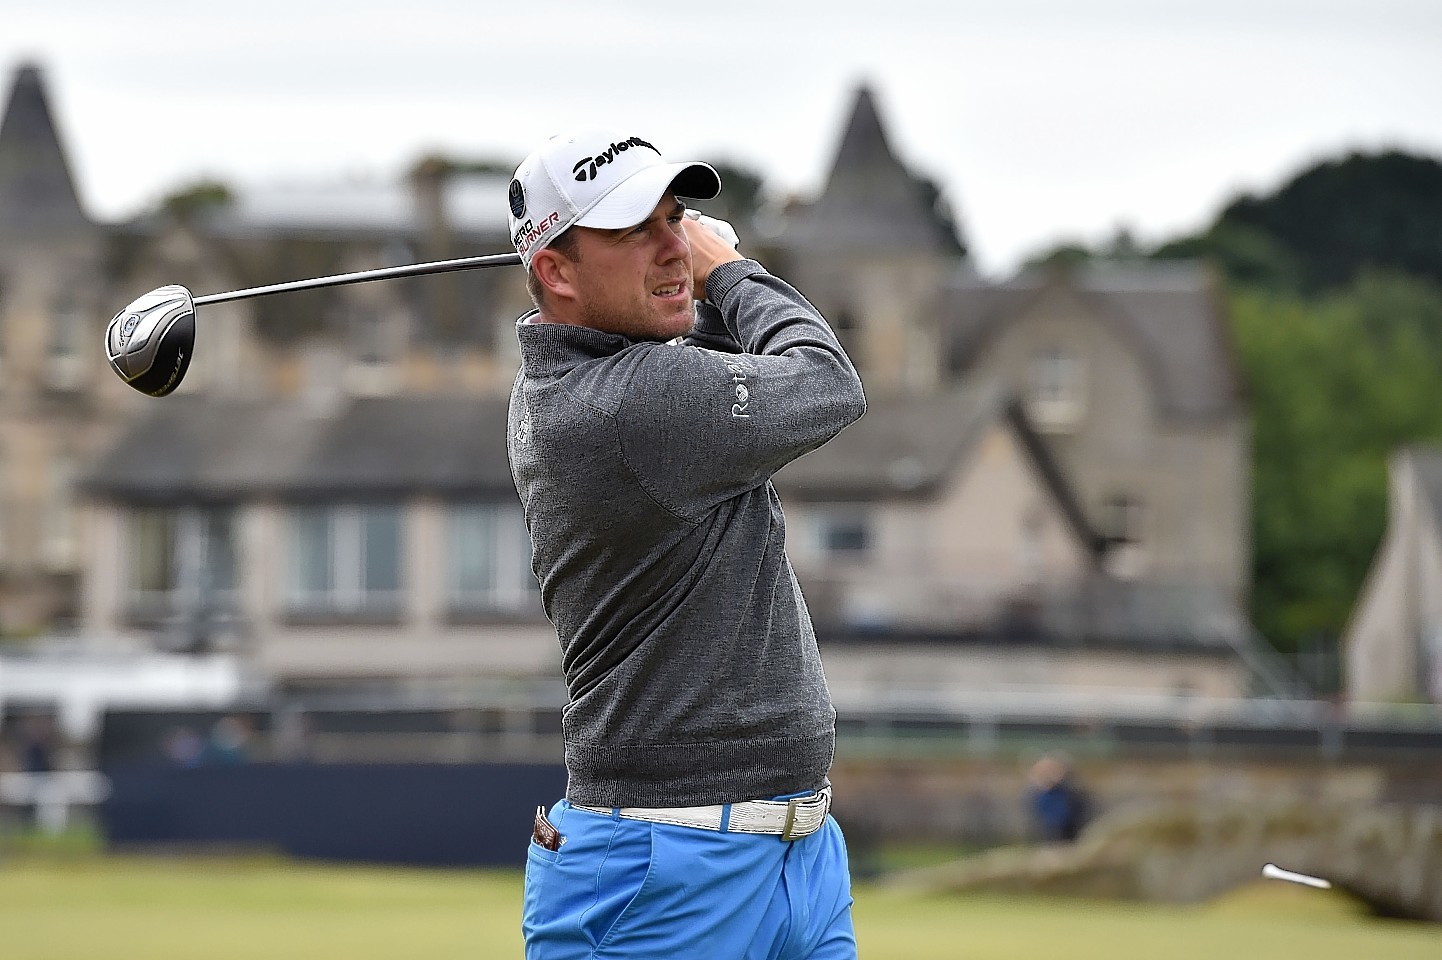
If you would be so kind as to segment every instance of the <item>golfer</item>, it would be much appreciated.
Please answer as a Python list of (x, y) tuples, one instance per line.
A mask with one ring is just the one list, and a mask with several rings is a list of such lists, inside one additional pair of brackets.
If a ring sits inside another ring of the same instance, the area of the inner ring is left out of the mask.
[(724, 225), (689, 217), (683, 198), (709, 199), (720, 193), (719, 175), (706, 163), (667, 163), (652, 143), (625, 130), (551, 138), (519, 166), (509, 190), (510, 226), (536, 308), (517, 323), (521, 364), (510, 402), (508, 448), (514, 479), (524, 506), (545, 610), (557, 630), (569, 701), (562, 719), (568, 782), (565, 798), (537, 814), (526, 873), (523, 924), (527, 958), (854, 958), (848, 861), (841, 830), (828, 814), (835, 720), (809, 615), (784, 548), (786, 523), (770, 477), (779, 467), (824, 443), (864, 413), (865, 401), (856, 371), (827, 323), (799, 293), (723, 240)]

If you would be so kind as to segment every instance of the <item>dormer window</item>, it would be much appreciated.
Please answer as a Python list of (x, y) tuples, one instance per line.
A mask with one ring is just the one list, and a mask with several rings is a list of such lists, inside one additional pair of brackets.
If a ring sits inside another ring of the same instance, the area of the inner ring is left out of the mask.
[(1039, 429), (1048, 432), (1065, 432), (1075, 428), (1084, 415), (1086, 402), (1085, 361), (1075, 353), (1061, 346), (1050, 346), (1033, 353), (1028, 372), (1027, 395), (1027, 414)]

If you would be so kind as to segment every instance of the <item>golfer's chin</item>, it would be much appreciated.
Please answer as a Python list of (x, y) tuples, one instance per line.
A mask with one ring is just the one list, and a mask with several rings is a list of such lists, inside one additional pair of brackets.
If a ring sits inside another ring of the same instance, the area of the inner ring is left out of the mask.
[(685, 300), (672, 304), (667, 304), (665, 309), (659, 310), (654, 316), (655, 339), (665, 341), (690, 334), (695, 327), (695, 301), (690, 298), (689, 291), (683, 291)]

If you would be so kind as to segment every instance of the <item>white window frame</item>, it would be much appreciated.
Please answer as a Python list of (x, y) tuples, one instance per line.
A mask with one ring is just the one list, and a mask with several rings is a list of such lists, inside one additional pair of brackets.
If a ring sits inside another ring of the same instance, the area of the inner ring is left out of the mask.
[[(447, 520), (445, 526), (445, 600), (448, 610), (455, 614), (480, 613), (528, 614), (540, 611), (539, 587), (531, 567), (531, 544), (520, 503), (461, 502), (447, 505)], [(465, 572), (460, 553), (462, 549), (460, 537), (482, 537), (489, 572), (488, 582), (471, 584), (461, 582)]]
[[(198, 609), (207, 601), (213, 611), (230, 612), (238, 610), (240, 604), (238, 513), (232, 507), (183, 507), (134, 508), (126, 515), (125, 542), (126, 559), (120, 566), (126, 576), (123, 586), (126, 608), (134, 612), (163, 616)], [(143, 568), (138, 556), (137, 525), (144, 518), (157, 518), (165, 524), (163, 532), (170, 561), (166, 585), (158, 589), (144, 589), (133, 578)], [(231, 583), (214, 588), (202, 581), (215, 571), (216, 546), (211, 535), (210, 520), (222, 515), (228, 524)]]
[[(284, 595), (288, 613), (301, 616), (399, 616), (404, 610), (406, 586), (406, 512), (402, 504), (390, 502), (369, 504), (318, 504), (293, 507), (290, 514)], [(368, 587), (365, 582), (368, 544), (365, 530), (367, 522), (380, 510), (392, 515), (396, 526), (395, 586), (387, 588)], [(324, 550), (328, 569), (327, 583), (317, 590), (301, 583), (300, 552), (300, 522), (306, 514), (321, 516), (326, 522)]]

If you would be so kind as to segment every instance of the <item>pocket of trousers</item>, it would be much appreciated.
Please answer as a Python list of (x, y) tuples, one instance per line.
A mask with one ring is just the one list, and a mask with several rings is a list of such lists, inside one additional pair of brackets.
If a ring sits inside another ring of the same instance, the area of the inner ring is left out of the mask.
[(595, 873), (597, 895), (592, 906), (583, 913), (582, 925), (587, 937), (599, 953), (604, 948), (624, 943), (626, 931), (638, 914), (646, 910), (647, 890), (656, 874), (654, 828), (650, 823), (616, 820), (616, 828)]

